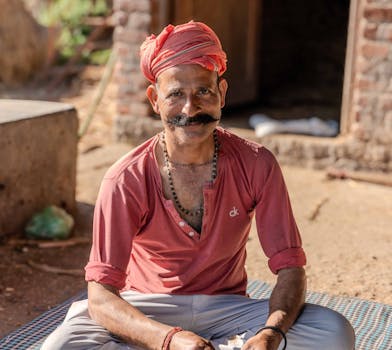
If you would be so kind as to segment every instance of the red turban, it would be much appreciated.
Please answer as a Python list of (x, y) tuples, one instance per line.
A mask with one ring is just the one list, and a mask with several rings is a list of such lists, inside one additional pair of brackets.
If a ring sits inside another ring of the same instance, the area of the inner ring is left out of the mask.
[(140, 66), (143, 73), (150, 82), (155, 83), (159, 74), (165, 70), (174, 66), (182, 64), (198, 64), (207, 69), (217, 72), (220, 77), (226, 70), (226, 55), (223, 50), (219, 39), (212, 29), (203, 23), (191, 21), (177, 26), (167, 25), (158, 36), (152, 35), (148, 37), (141, 46), (140, 52), (141, 56)]

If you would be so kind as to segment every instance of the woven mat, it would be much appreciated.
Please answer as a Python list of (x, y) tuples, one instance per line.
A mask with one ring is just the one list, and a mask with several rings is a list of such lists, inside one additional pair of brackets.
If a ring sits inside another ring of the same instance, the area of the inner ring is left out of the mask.
[(84, 291), (51, 309), (42, 314), (30, 322), (12, 332), (0, 340), (0, 350), (22, 350), (26, 349), (31, 350), (39, 350), (45, 338), (53, 331), (54, 331), (64, 318), (71, 304), (75, 301), (87, 298), (87, 292)]
[[(356, 298), (352, 298), (333, 296), (321, 293), (313, 292), (307, 292), (306, 302), (325, 306), (344, 315), (349, 320), (355, 331), (356, 337), (356, 350), (392, 350), (392, 306), (378, 303)], [(268, 298), (271, 292), (271, 287), (263, 282), (257, 281), (250, 281), (248, 285), (248, 292), (252, 298)]]
[[(356, 350), (392, 350), (392, 306), (355, 298), (349, 298), (333, 296), (315, 292), (307, 292), (307, 302), (328, 307), (343, 314), (351, 323), (354, 328), (356, 335)], [(71, 303), (77, 300), (86, 298), (86, 292), (83, 292), (46, 312), (27, 324), (21, 327), (0, 340), (0, 349), (5, 350), (38, 350), (46, 336), (52, 332), (62, 321)], [(259, 281), (250, 281), (248, 285), (248, 292), (252, 298), (268, 298), (271, 292), (271, 287), (266, 283)]]

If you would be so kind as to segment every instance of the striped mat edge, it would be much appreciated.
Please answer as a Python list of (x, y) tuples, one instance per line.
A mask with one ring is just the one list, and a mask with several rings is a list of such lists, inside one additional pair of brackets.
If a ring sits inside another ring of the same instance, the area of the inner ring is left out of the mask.
[[(333, 296), (317, 292), (307, 292), (306, 302), (316, 304), (328, 307), (342, 314), (349, 320), (353, 327), (356, 335), (356, 350), (392, 350), (392, 306), (356, 298)], [(38, 350), (46, 337), (62, 322), (69, 307), (72, 302), (86, 298), (86, 290), (78, 294), (39, 316), (25, 325), (12, 332), (0, 340), (0, 349), (5, 350)], [(268, 298), (271, 293), (271, 286), (266, 283), (252, 279), (248, 284), (248, 292), (250, 297), (259, 299)]]

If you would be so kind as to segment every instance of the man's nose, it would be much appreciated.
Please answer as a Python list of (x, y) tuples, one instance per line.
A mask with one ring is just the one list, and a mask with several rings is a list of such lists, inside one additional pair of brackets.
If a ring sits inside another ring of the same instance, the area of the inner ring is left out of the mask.
[(193, 116), (197, 114), (201, 109), (197, 98), (194, 96), (190, 95), (189, 97), (188, 95), (183, 106), (182, 111), (183, 114), (189, 116)]

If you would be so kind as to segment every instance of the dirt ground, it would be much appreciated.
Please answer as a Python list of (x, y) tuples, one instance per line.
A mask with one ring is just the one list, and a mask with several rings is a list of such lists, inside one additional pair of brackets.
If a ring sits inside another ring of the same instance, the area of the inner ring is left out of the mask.
[[(392, 208), (392, 188), (349, 180), (327, 180), (324, 171), (283, 166), (283, 170), (291, 197), (293, 208), (302, 236), (308, 259), (306, 269), (308, 277), (308, 289), (338, 295), (363, 298), (392, 305)], [(26, 244), (13, 244), (4, 240), (0, 245), (0, 337), (6, 334), (85, 288), (82, 272), (89, 254), (89, 243), (60, 248), (40, 248)], [(80, 141), (79, 148), (77, 183), (78, 212), (76, 216), (77, 225), (74, 233), (74, 237), (90, 238), (92, 212), (100, 181), (107, 168), (120, 156), (131, 149), (133, 145), (111, 143), (110, 129), (115, 109), (114, 103), (115, 89), (112, 83), (108, 89), (87, 135)], [(90, 67), (83, 74), (81, 79), (75, 81), (70, 89), (60, 88), (50, 95), (44, 88), (32, 88), (28, 86), (17, 89), (0, 90), (0, 98), (48, 99), (69, 102), (77, 107), (81, 121), (84, 120), (101, 72), (99, 68)], [(248, 244), (247, 272), (250, 278), (257, 278), (274, 284), (274, 278), (268, 269), (253, 228)], [(75, 276), (43, 271), (31, 266), (30, 262), (79, 271)]]

